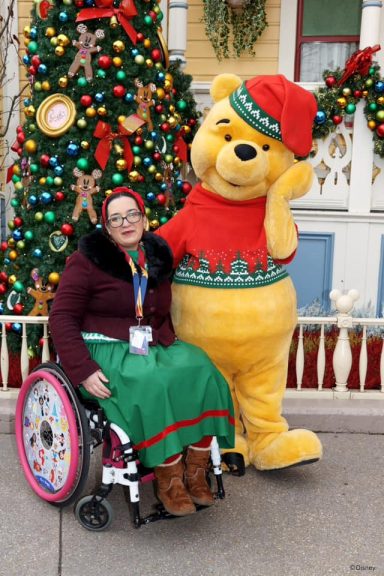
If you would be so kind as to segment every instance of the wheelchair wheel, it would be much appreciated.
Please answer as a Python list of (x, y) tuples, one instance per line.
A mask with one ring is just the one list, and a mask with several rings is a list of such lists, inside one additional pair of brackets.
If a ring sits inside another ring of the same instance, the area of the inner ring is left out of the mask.
[(77, 499), (81, 493), (87, 480), (90, 461), (90, 449), (91, 441), (85, 412), (70, 382), (64, 373), (56, 364), (48, 362), (40, 365), (26, 378), (20, 390), (16, 407), (15, 426), (18, 451), (25, 476), (31, 487), (38, 496), (54, 505), (63, 506), (68, 505)]
[(89, 495), (79, 500), (75, 508), (75, 515), (77, 519), (83, 527), (91, 531), (101, 531), (106, 529), (111, 524), (113, 517), (113, 510), (111, 504), (105, 499), (100, 498), (102, 497)]

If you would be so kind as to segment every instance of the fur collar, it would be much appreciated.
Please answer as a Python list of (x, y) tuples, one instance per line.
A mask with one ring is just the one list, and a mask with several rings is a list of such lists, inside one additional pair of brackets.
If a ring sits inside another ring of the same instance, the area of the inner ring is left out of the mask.
[[(89, 259), (96, 266), (112, 276), (127, 281), (132, 282), (132, 273), (123, 253), (102, 231), (96, 230), (81, 238), (79, 242), (79, 251)], [(161, 237), (149, 232), (145, 232), (143, 236), (143, 243), (147, 261), (149, 282), (153, 284), (157, 284), (169, 277), (172, 273), (173, 259), (171, 251), (167, 243)]]

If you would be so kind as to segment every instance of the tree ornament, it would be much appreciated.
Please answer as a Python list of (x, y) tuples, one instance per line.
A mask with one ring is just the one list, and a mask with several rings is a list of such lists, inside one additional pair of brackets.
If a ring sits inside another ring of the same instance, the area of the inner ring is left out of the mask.
[(348, 103), (346, 107), (345, 108), (345, 112), (348, 114), (354, 114), (356, 110), (356, 105), (353, 103)]
[(97, 45), (97, 40), (102, 40), (105, 36), (104, 31), (101, 29), (96, 30), (95, 33), (89, 33), (86, 24), (79, 24), (76, 29), (80, 35), (78, 40), (73, 42), (73, 45), (79, 50), (74, 60), (69, 69), (68, 74), (69, 77), (73, 77), (78, 71), (80, 67), (84, 68), (85, 76), (87, 81), (91, 81), (93, 78), (93, 72), (91, 62), (92, 55), (101, 51), (101, 46)]
[(342, 121), (342, 116), (338, 115), (334, 115), (332, 118), (333, 123), (336, 125), (340, 124)]
[(72, 215), (72, 219), (77, 222), (83, 211), (86, 210), (90, 220), (93, 224), (97, 224), (97, 215), (93, 205), (93, 195), (97, 193), (100, 189), (96, 182), (97, 180), (101, 178), (102, 174), (101, 170), (95, 169), (91, 175), (85, 173), (77, 167), (73, 171), (74, 176), (77, 178), (76, 183), (71, 185), (71, 190), (75, 191), (77, 195), (75, 206)]
[(382, 123), (378, 125), (376, 129), (376, 133), (379, 138), (384, 138), (384, 123)]
[(27, 293), (36, 301), (32, 309), (28, 315), (31, 316), (48, 316), (49, 312), (48, 307), (48, 302), (55, 298), (54, 288), (54, 284), (50, 282), (45, 283), (43, 277), (39, 273), (39, 268), (34, 268), (31, 272), (31, 277), (34, 282), (35, 288), (27, 287)]
[(103, 70), (105, 70), (109, 69), (112, 65), (112, 58), (106, 55), (101, 55), (103, 56), (100, 56), (97, 62), (98, 66)]

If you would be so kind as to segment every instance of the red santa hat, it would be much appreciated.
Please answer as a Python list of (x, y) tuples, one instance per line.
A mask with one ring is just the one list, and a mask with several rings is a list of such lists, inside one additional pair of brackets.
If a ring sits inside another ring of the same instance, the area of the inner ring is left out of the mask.
[(232, 107), (240, 117), (257, 130), (284, 143), (295, 155), (303, 157), (308, 155), (312, 146), (312, 129), (315, 116), (317, 112), (317, 103), (313, 94), (287, 79), (282, 75), (272, 75), (270, 76), (257, 76), (243, 83), (229, 98)]

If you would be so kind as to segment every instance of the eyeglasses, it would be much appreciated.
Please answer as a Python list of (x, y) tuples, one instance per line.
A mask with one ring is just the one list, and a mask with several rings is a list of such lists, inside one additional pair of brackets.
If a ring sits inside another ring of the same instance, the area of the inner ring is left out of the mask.
[(124, 216), (117, 214), (112, 216), (108, 220), (108, 224), (113, 228), (117, 228), (122, 226), (125, 219), (129, 223), (136, 223), (140, 221), (143, 216), (142, 212), (134, 210), (131, 211), (130, 210), (126, 216)]

